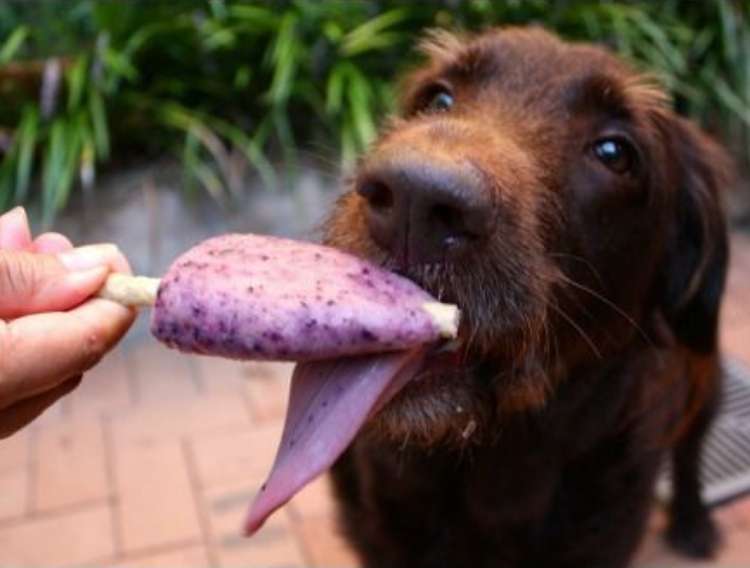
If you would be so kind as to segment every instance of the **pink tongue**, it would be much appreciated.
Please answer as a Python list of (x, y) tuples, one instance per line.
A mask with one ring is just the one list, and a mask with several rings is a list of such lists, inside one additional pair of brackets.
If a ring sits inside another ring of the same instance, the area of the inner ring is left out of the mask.
[(330, 467), (348, 446), (366, 420), (389, 400), (413, 377), (423, 357), (424, 349), (302, 363), (296, 366), (292, 379), (288, 408), (284, 430), (271, 473), (266, 483), (257, 495), (246, 520), (245, 531), (249, 536), (257, 531), (274, 511), (288, 501), (305, 485)]

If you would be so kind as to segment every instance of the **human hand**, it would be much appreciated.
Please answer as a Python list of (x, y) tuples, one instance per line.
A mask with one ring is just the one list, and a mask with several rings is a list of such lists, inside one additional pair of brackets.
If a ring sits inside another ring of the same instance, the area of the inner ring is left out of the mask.
[(135, 311), (110, 301), (91, 297), (100, 289), (110, 272), (131, 272), (127, 260), (115, 246), (109, 244), (74, 247), (65, 236), (55, 233), (46, 233), (33, 240), (24, 209), (16, 208), (0, 217), (0, 438), (7, 437), (25, 426), (61, 397), (73, 390), (79, 383), (84, 372), (96, 364), (119, 340), (134, 321)]

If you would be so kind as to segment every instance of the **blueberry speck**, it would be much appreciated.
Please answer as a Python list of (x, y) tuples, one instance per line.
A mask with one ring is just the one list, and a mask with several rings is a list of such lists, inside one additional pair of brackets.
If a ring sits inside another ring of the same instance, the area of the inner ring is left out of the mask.
[(331, 299), (329, 299), (326, 303), (326, 305), (330, 307), (331, 306), (335, 305), (335, 301)]
[(269, 256), (265, 254), (260, 256), (261, 261), (267, 261), (269, 260)]
[(272, 332), (269, 334), (269, 338), (274, 342), (279, 342), (282, 340), (282, 336), (278, 333), (276, 332)]
[(254, 292), (254, 287), (252, 286), (248, 286), (246, 289), (246, 290), (249, 294), (253, 294)]
[(361, 338), (367, 341), (375, 341), (377, 340), (377, 336), (368, 329), (364, 328), (361, 331)]
[(308, 320), (305, 323), (305, 328), (310, 329), (316, 326), (317, 324), (317, 320), (313, 318)]

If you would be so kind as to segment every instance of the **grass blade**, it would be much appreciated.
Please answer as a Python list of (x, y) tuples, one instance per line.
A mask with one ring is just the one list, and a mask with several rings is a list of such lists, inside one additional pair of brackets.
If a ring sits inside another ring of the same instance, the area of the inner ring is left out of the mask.
[(79, 107), (82, 97), (88, 76), (87, 70), (88, 64), (88, 56), (79, 56), (75, 61), (71, 68), (66, 73), (66, 77), (68, 88), (68, 111), (72, 111)]
[(35, 146), (37, 141), (39, 122), (39, 114), (38, 109), (34, 106), (28, 106), (24, 112), (16, 134), (17, 138), (16, 142), (18, 151), (15, 181), (15, 203), (22, 203), (26, 201), (32, 171)]
[(29, 29), (26, 25), (21, 25), (16, 28), (13, 31), (3, 43), (0, 47), (0, 65), (4, 65), (12, 61), (22, 47), (24, 43), (29, 35)]
[(101, 94), (97, 89), (93, 88), (89, 93), (88, 108), (93, 134), (94, 146), (98, 160), (105, 160), (109, 158), (110, 154), (110, 140), (106, 109), (104, 101)]

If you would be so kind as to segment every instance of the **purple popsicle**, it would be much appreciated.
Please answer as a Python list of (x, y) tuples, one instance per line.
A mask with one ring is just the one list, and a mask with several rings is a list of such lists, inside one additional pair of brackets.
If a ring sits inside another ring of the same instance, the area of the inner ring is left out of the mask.
[(161, 281), (152, 317), (151, 330), (159, 340), (182, 351), (215, 355), (238, 359), (305, 361), (409, 349), (455, 335), (457, 323), (457, 309), (438, 303), (426, 292), (408, 280), (333, 248), (267, 236), (231, 234), (204, 241), (178, 258)]
[(268, 517), (306, 484), (331, 466), (373, 415), (418, 374), (423, 362), (430, 354), (432, 343), (444, 338), (456, 338), (459, 312), (456, 306), (441, 304), (414, 283), (357, 258), (328, 247), (265, 236), (233, 234), (206, 240), (177, 259), (162, 280), (113, 274), (99, 295), (127, 305), (154, 306), (150, 329), (159, 340), (182, 351), (243, 359), (300, 361), (291, 380), (289, 405), (282, 441), (268, 479), (249, 512), (245, 527), (247, 535), (258, 531)]

